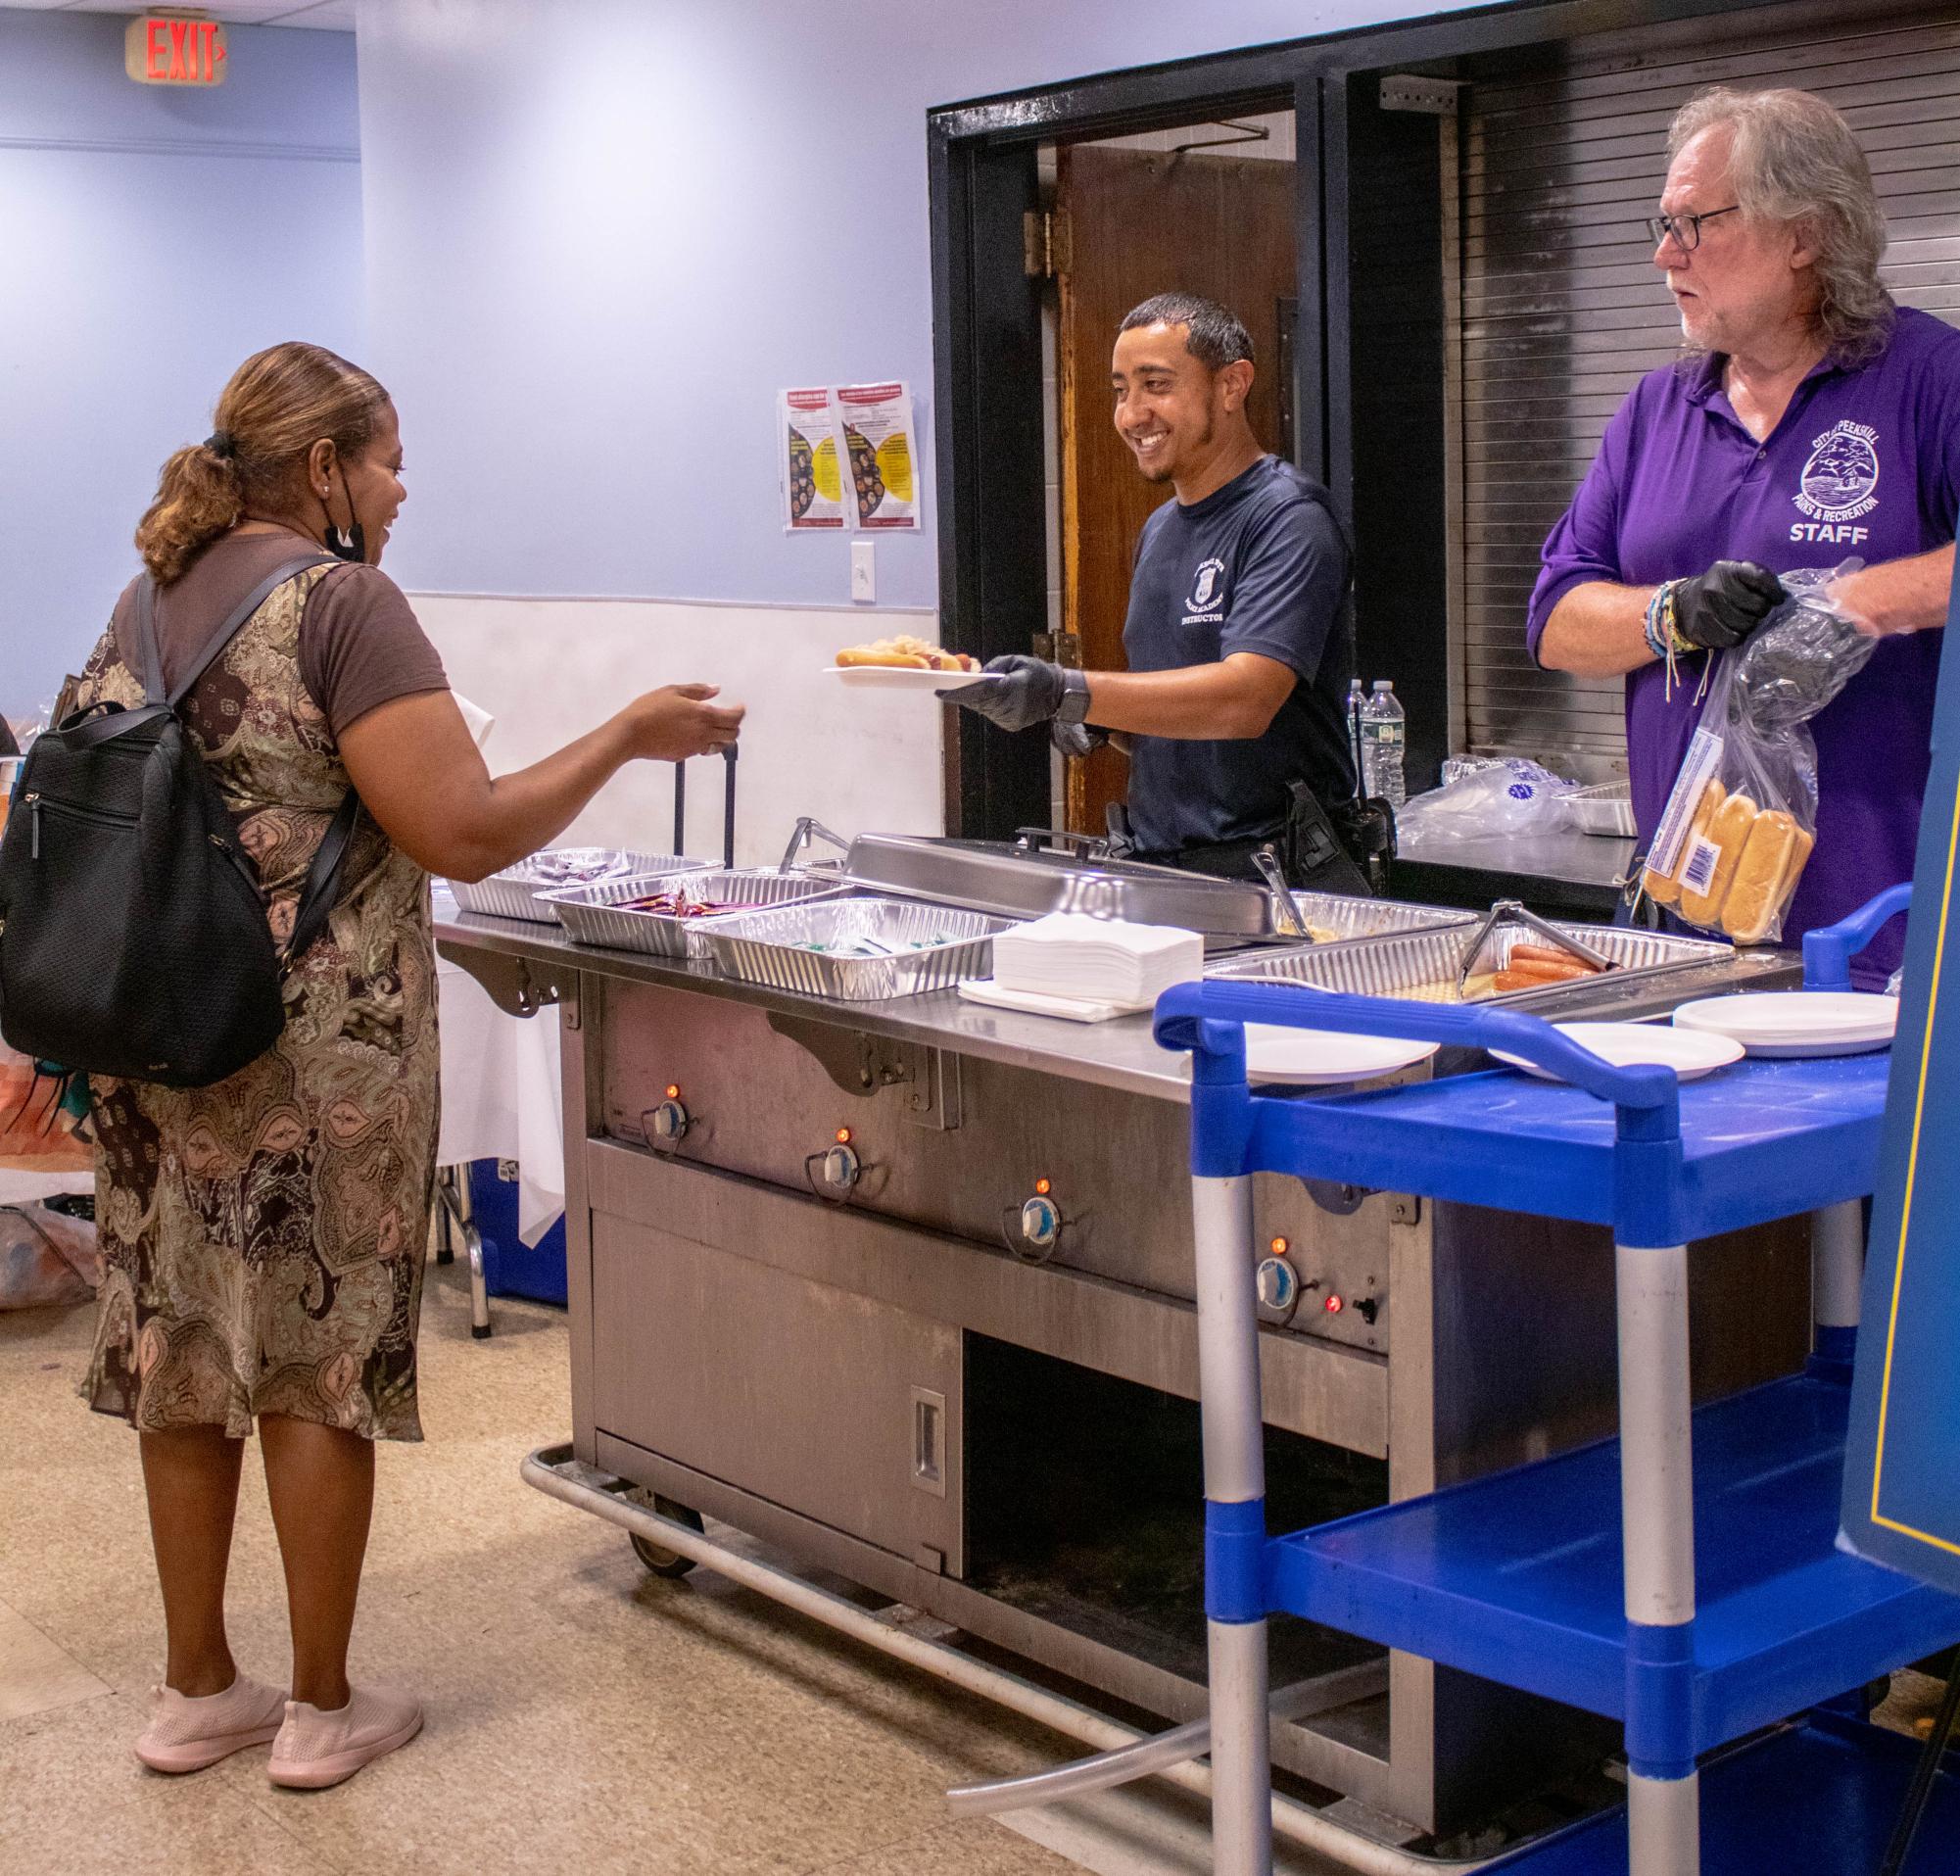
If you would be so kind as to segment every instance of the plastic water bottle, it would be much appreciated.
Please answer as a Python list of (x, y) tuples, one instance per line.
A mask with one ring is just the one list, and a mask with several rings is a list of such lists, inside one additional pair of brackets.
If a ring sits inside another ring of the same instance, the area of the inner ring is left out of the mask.
[(1405, 761), (1406, 716), (1389, 680), (1376, 680), (1362, 713), (1362, 728), (1365, 792), (1371, 796), (1385, 797), (1398, 811), (1406, 800)]

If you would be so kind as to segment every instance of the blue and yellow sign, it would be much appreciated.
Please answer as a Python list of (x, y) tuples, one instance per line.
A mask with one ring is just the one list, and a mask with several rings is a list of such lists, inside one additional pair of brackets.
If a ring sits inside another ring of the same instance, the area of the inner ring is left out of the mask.
[[(1956, 904), (1956, 857), (1960, 857), (1960, 660), (1943, 658), (1935, 724), (1934, 756), (1920, 835), (1905, 958), (1905, 988), (1895, 1041), (1864, 1287), (1842, 1510), (1843, 1537), (1856, 1552), (1952, 1592), (1960, 1592), (1960, 904)], [(1960, 634), (1960, 583), (1955, 586), (1946, 632)]]

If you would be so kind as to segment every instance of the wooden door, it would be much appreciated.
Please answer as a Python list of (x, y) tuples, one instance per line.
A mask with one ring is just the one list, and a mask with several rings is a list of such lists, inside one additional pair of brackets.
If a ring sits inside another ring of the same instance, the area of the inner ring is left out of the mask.
[[(1282, 365), (1281, 320), (1291, 318), (1296, 287), (1295, 165), (1279, 160), (1152, 152), (1084, 144), (1059, 150), (1057, 209), (1068, 217), (1070, 262), (1061, 274), (1058, 384), (1062, 479), (1064, 630), (1076, 636), (1085, 669), (1124, 669), (1122, 636), (1135, 541), (1147, 516), (1172, 494), (1171, 486), (1146, 482), (1114, 428), (1108, 367), (1120, 321), (1132, 307), (1159, 292), (1181, 289), (1217, 299), (1239, 314), (1254, 340), (1256, 373), (1248, 409), (1254, 432), (1267, 451), (1281, 450)], [(1124, 798), (1126, 763), (1106, 748), (1087, 760), (1068, 763), (1067, 817), (1070, 828), (1101, 833), (1108, 802)]]

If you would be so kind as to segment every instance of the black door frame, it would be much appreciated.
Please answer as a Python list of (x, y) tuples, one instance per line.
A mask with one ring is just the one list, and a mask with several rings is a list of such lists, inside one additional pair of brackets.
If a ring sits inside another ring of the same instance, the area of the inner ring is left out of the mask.
[[(1351, 193), (1366, 182), (1350, 166), (1349, 81), (1390, 68), (1452, 77), (1465, 63), (1583, 36), (1791, 5), (1791, 0), (1500, 0), (1500, 4), (1082, 78), (937, 108), (927, 115), (932, 281), (936, 494), (940, 626), (946, 645), (983, 658), (1026, 649), (1047, 619), (1039, 283), (1023, 272), (1023, 214), (1038, 207), (1037, 149), (1048, 141), (1118, 135), (1229, 114), (1253, 98), (1292, 96), (1297, 121), (1299, 316), (1293, 348), (1295, 460), (1327, 482), (1344, 513), (1354, 514), (1354, 389), (1351, 370)], [(969, 838), (1001, 838), (1050, 817), (1049, 751), (1045, 737), (1003, 735), (960, 711), (945, 753), (948, 827)], [(1435, 641), (1399, 648), (1400, 657), (1441, 664), (1448, 651), (1426, 621), (1411, 619), (1408, 630)]]

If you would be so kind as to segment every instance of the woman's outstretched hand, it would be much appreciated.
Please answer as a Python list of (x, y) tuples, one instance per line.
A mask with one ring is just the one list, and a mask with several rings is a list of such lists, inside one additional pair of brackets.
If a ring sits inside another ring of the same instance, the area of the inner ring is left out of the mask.
[(746, 707), (741, 704), (715, 705), (711, 700), (719, 696), (718, 686), (688, 684), (664, 687), (641, 696), (621, 713), (628, 722), (634, 754), (642, 758), (676, 761), (736, 746)]
[(684, 684), (644, 694), (593, 732), (523, 769), (492, 779), (449, 691), (413, 695), (375, 707), (340, 733), (339, 749), (366, 810), (396, 843), (427, 870), (451, 879), (475, 881), (550, 844), (622, 766), (637, 759), (680, 760), (736, 746), (745, 710), (739, 704), (715, 704), (716, 687)]

